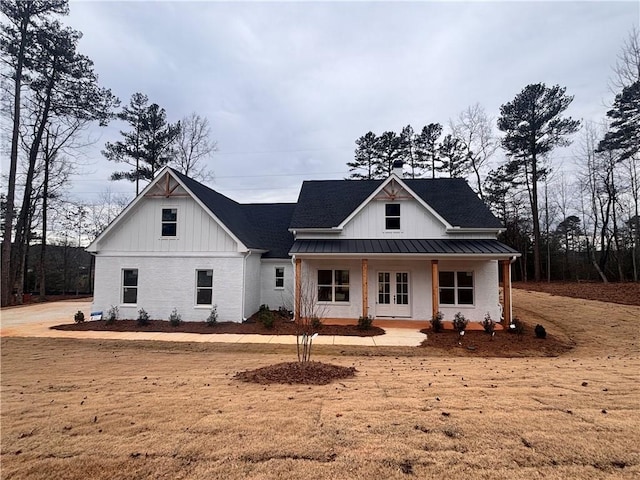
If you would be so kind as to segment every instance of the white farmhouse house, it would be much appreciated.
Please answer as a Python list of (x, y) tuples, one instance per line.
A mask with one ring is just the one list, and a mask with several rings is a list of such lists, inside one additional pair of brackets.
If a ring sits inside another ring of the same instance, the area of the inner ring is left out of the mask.
[[(203, 321), (215, 304), (221, 321), (243, 321), (265, 304), (273, 308), (284, 306), (299, 313), (303, 300), (320, 306), (325, 318), (354, 319), (371, 314), (374, 318), (427, 320), (440, 310), (448, 320), (461, 311), (470, 321), (481, 321), (488, 312), (496, 321), (504, 311), (504, 323), (511, 321), (510, 263), (519, 253), (495, 239), (502, 225), (462, 179), (403, 179), (400, 164), (386, 180), (340, 180), (304, 181), (297, 203), (240, 204), (166, 166), (144, 190), (87, 249), (96, 256), (94, 310), (105, 311), (117, 305), (122, 318), (135, 318), (142, 307), (154, 318), (166, 318), (175, 307), (184, 320)], [(504, 294), (500, 304), (499, 269), (502, 273)]]

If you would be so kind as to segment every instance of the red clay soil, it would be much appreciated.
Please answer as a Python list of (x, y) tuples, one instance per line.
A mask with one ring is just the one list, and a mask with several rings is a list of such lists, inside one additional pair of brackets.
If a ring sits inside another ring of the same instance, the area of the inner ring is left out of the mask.
[[(297, 331), (296, 324), (292, 321), (276, 317), (272, 328), (266, 328), (261, 323), (252, 321), (243, 323), (227, 322), (220, 322), (210, 327), (206, 322), (181, 322), (178, 326), (173, 326), (166, 320), (150, 320), (147, 326), (138, 325), (137, 320), (118, 320), (108, 325), (105, 320), (86, 321), (81, 323), (64, 324), (51, 327), (53, 329), (71, 331), (105, 331), (128, 332), (163, 332), (209, 334), (248, 334), (271, 335), (295, 335)], [(367, 330), (359, 330), (356, 325), (322, 325), (318, 331), (322, 335), (358, 336), (362, 337), (384, 335), (384, 329), (377, 327), (372, 327)]]
[(627, 282), (623, 283), (609, 283), (607, 284), (595, 282), (514, 282), (512, 287), (525, 290), (543, 292), (558, 296), (562, 296), (622, 304), (640, 306), (640, 283)]
[(462, 338), (455, 330), (445, 330), (434, 334), (430, 327), (420, 331), (428, 336), (420, 346), (428, 348), (431, 353), (449, 356), (482, 357), (501, 357), (505, 358), (520, 357), (556, 357), (569, 351), (573, 346), (549, 334), (543, 339), (535, 337), (534, 326), (525, 324), (525, 330), (522, 335), (502, 331), (496, 332), (493, 337), (482, 330), (467, 330)]
[(273, 383), (290, 384), (325, 385), (336, 380), (354, 377), (357, 370), (353, 367), (346, 367), (312, 361), (304, 363), (294, 362), (282, 363), (247, 371), (237, 373), (233, 378), (246, 382), (262, 384), (269, 384)]

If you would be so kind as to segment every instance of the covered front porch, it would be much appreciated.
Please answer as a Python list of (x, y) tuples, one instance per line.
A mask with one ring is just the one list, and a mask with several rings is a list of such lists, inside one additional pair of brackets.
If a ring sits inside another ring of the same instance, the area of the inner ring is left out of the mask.
[[(343, 252), (338, 248), (345, 245), (315, 241), (313, 246), (297, 241), (293, 252), (295, 268), (295, 318), (313, 315), (336, 322), (354, 322), (360, 317), (372, 316), (375, 325), (390, 321), (397, 326), (405, 322), (427, 324), (437, 312), (442, 312), (444, 322), (451, 321), (457, 312), (462, 313), (471, 323), (479, 326), (487, 313), (497, 323), (508, 325), (512, 319), (510, 266), (516, 252), (496, 241), (469, 241), (465, 244), (456, 241), (457, 251), (453, 251), (450, 241), (438, 241), (440, 250), (450, 249), (446, 252), (428, 252), (422, 243), (420, 251), (379, 252), (375, 251)], [(382, 243), (382, 247), (389, 249), (390, 245)]]

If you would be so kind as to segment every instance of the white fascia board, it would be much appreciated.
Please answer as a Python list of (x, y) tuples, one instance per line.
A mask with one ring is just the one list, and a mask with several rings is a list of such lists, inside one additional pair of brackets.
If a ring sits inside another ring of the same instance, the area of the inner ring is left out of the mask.
[(290, 228), (287, 230), (295, 236), (299, 233), (340, 233), (343, 229), (340, 227), (332, 227), (328, 228), (300, 228), (294, 229)]
[(152, 252), (145, 252), (137, 251), (133, 252), (129, 251), (108, 251), (97, 254), (101, 257), (124, 257), (155, 258), (153, 257), (162, 258), (243, 258), (243, 253), (230, 251), (231, 252)]
[(337, 228), (342, 230), (346, 224), (350, 221), (384, 189), (391, 181), (395, 180), (421, 205), (442, 223), (447, 230), (454, 227), (448, 222), (406, 185), (401, 178), (394, 173), (392, 173), (385, 181), (381, 183), (379, 187), (356, 208)]
[(497, 235), (502, 232), (502, 228), (482, 228), (460, 227), (454, 226), (446, 229), (446, 233), (488, 233), (493, 235)]

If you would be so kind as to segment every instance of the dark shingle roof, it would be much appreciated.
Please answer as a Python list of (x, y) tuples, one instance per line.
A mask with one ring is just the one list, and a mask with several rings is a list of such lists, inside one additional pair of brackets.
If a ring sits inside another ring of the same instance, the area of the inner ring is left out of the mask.
[(287, 230), (295, 204), (279, 203), (251, 204), (240, 204), (173, 169), (171, 170), (197, 198), (228, 228), (248, 248), (267, 250), (263, 257), (268, 258), (288, 258), (288, 253), (293, 243), (293, 235)]
[[(379, 187), (383, 180), (328, 180), (324, 181), (304, 181), (291, 221), (290, 228), (294, 229), (313, 228), (327, 228), (336, 227)], [(465, 228), (502, 228), (501, 223), (489, 210), (463, 179), (439, 178), (441, 179), (403, 179), (404, 183), (453, 226), (459, 226)]]
[(319, 254), (387, 254), (391, 253), (398, 254), (479, 255), (498, 255), (502, 254), (506, 256), (519, 255), (516, 250), (494, 239), (329, 239), (325, 240), (295, 240), (291, 250), (292, 254), (310, 253)]

